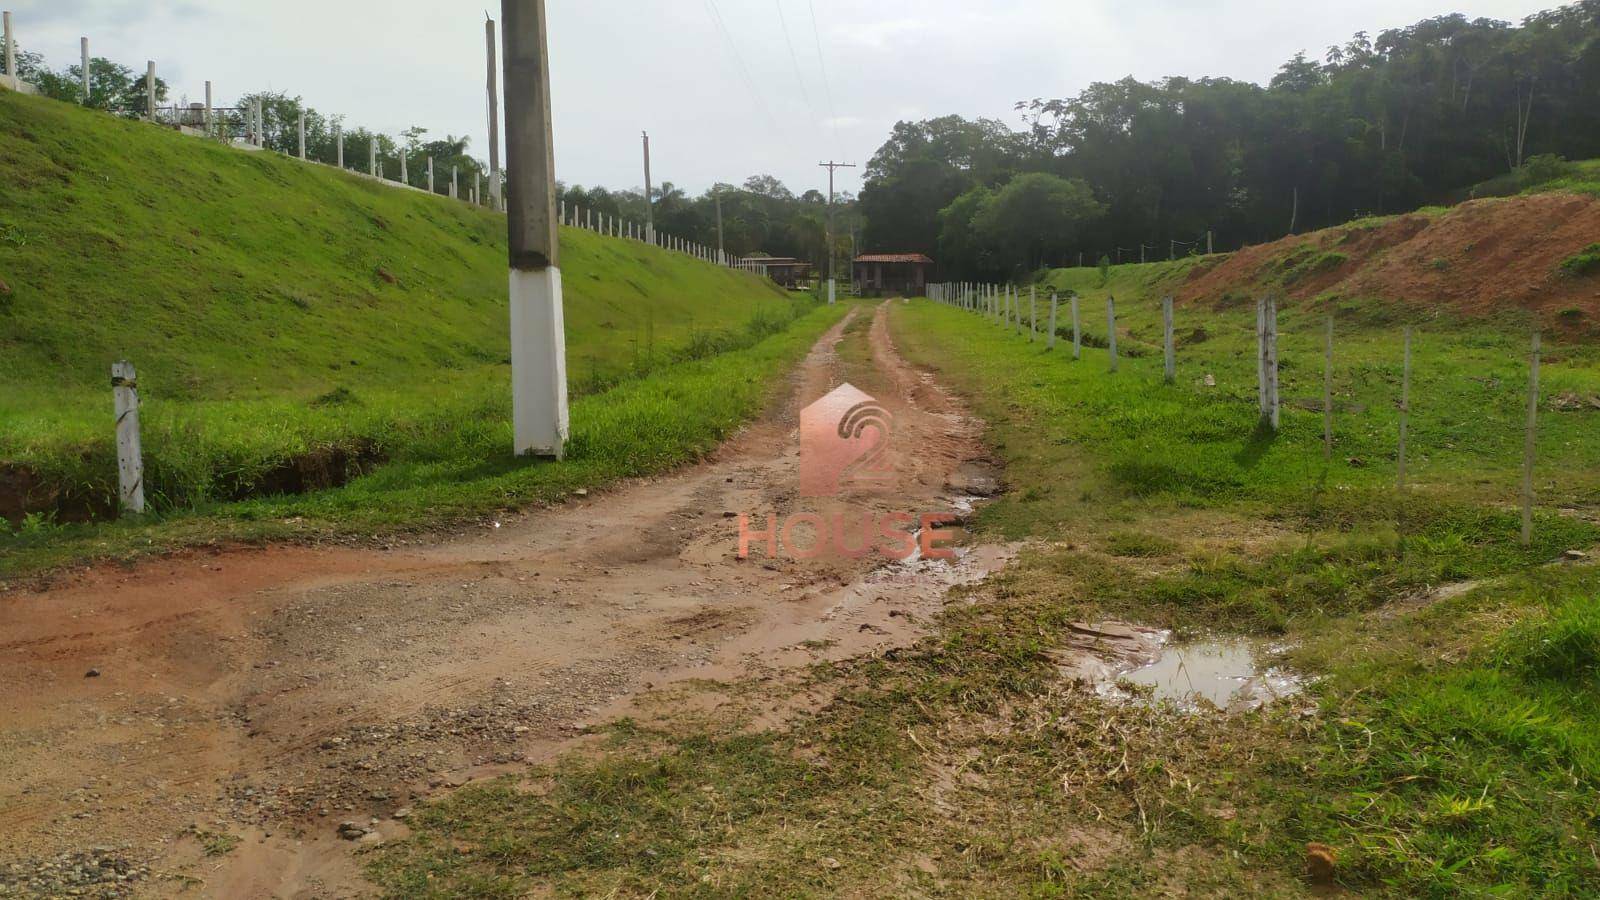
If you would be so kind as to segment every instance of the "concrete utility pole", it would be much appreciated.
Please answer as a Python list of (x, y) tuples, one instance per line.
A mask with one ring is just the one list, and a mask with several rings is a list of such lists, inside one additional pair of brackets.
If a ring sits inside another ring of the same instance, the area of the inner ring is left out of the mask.
[(563, 456), (569, 428), (561, 275), (555, 207), (555, 185), (547, 27), (545, 0), (501, 0), (504, 29), (504, 81), (506, 93), (508, 252), (514, 415), (514, 450), (519, 455)]
[[(156, 119), (155, 63), (147, 60), (146, 86), (147, 98), (147, 118), (149, 122), (154, 123)], [(10, 58), (10, 41), (8, 37), (7, 41), (8, 55), (8, 71), (14, 71), (14, 60)], [(9, 26), (7, 31), (9, 35)]]
[(400, 179), (401, 183), (409, 185), (408, 163), (407, 154), (404, 148), (401, 148), (399, 152), (400, 172)]
[(303, 109), (299, 111), (297, 126), (298, 142), (298, 156), (303, 162), (306, 158), (305, 113)]
[(496, 26), (494, 20), (486, 18), (487, 82), (490, 168), (489, 172), (491, 208), (498, 210), (502, 208), (499, 121), (499, 104), (497, 72)]
[(856, 164), (843, 164), (830, 161), (826, 163), (819, 163), (819, 167), (826, 167), (829, 171), (829, 185), (826, 232), (826, 245), (828, 288), (828, 303), (833, 304), (836, 299), (836, 279), (833, 240), (833, 211), (835, 191), (834, 180), (836, 168), (854, 168)]
[(336, 122), (334, 127), (335, 131), (336, 145), (336, 154), (337, 166), (342, 169), (344, 168), (344, 140), (342, 132), (342, 124)]
[(427, 158), (427, 177), (428, 191), (435, 194), (435, 176), (434, 161), (431, 156)]
[(369, 142), (369, 174), (375, 177), (378, 175), (377, 152), (377, 139), (374, 135)]
[(205, 85), (205, 125), (208, 135), (218, 135), (220, 131), (216, 126), (214, 111), (212, 82), (206, 80)]
[(12, 15), (10, 11), (5, 11), (0, 17), (3, 21), (4, 58), (5, 74), (13, 79), (17, 78), (15, 55), (15, 46), (12, 21)]
[(91, 95), (90, 67), (89, 40), (86, 36), (80, 38), (81, 70), (81, 88), (82, 100), (86, 105), (90, 101)]
[(648, 242), (655, 243), (655, 232), (653, 222), (653, 188), (651, 176), (650, 151), (649, 137), (647, 132), (642, 132), (645, 186), (646, 220), (645, 219), (646, 238)]

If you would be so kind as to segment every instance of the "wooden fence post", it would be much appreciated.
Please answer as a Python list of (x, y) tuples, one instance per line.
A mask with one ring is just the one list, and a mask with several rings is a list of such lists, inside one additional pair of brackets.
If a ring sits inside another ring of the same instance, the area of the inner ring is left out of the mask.
[(1073, 360), (1081, 360), (1082, 339), (1080, 321), (1080, 298), (1075, 290), (1070, 294), (1070, 302), (1073, 336)]
[(1334, 317), (1330, 314), (1327, 318), (1326, 327), (1324, 379), (1324, 439), (1325, 461), (1332, 459), (1332, 424), (1333, 420), (1332, 393), (1333, 348), (1334, 344)]
[(119, 499), (123, 513), (137, 515), (145, 512), (143, 481), (142, 450), (140, 436), (139, 409), (135, 367), (128, 361), (119, 361), (112, 366), (112, 381), (116, 418), (116, 437), (118, 456)]
[(1403, 358), (1402, 390), (1399, 411), (1397, 470), (1397, 488), (1403, 492), (1406, 488), (1407, 474), (1407, 446), (1412, 358), (1412, 326), (1407, 326), (1405, 330)]
[(1052, 290), (1050, 301), (1050, 306), (1048, 322), (1047, 349), (1053, 351), (1056, 343), (1058, 296), (1056, 292)]
[(1116, 337), (1116, 320), (1114, 295), (1108, 295), (1107, 306), (1108, 334), (1108, 347), (1111, 372), (1116, 372), (1118, 368), (1118, 361)]
[(1261, 421), (1275, 431), (1280, 427), (1280, 406), (1278, 392), (1278, 369), (1276, 296), (1269, 291), (1258, 299), (1258, 385)]
[(1166, 383), (1170, 384), (1175, 381), (1175, 355), (1173, 309), (1173, 299), (1170, 295), (1164, 297), (1162, 303), (1164, 335), (1164, 378)]
[(1536, 428), (1539, 400), (1539, 384), (1541, 349), (1541, 334), (1536, 329), (1533, 334), (1530, 361), (1528, 406), (1524, 450), (1524, 465), (1522, 489), (1522, 519), (1521, 544), (1525, 547), (1531, 545), (1533, 533), (1533, 508), (1535, 497), (1534, 479), (1536, 440)]

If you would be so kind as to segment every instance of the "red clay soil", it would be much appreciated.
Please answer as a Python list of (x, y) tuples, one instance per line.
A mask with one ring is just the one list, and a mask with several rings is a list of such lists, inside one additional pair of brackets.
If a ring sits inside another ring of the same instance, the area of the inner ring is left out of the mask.
[(1600, 276), (1573, 277), (1560, 271), (1561, 263), (1600, 239), (1600, 200), (1577, 195), (1550, 194), (1467, 202), (1436, 216), (1409, 213), (1371, 226), (1342, 226), (1240, 250), (1215, 266), (1195, 269), (1178, 293), (1181, 301), (1209, 303), (1281, 281), (1284, 260), (1300, 248), (1345, 255), (1345, 260), (1283, 287), (1288, 296), (1305, 299), (1327, 295), (1446, 306), (1467, 315), (1486, 316), (1517, 307), (1550, 317), (1570, 309), (1582, 310), (1586, 320), (1600, 319)]

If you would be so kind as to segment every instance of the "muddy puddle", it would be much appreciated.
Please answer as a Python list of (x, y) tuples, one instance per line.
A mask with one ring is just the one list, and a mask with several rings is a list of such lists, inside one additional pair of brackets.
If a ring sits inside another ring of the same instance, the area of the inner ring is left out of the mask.
[(1203, 705), (1201, 701), (1228, 711), (1248, 710), (1299, 693), (1301, 685), (1297, 677), (1285, 670), (1263, 663), (1264, 649), (1249, 640), (1232, 639), (1167, 645), (1152, 664), (1124, 673), (1116, 687), (1133, 686), (1136, 692), (1156, 702), (1168, 701), (1180, 707), (1193, 708)]
[(1270, 663), (1277, 649), (1246, 639), (1229, 637), (1177, 643), (1170, 632), (1117, 622), (1072, 625), (1069, 643), (1052, 655), (1062, 675), (1092, 687), (1102, 696), (1136, 702), (1167, 703), (1184, 710), (1214, 708), (1232, 712), (1254, 709), (1300, 692), (1303, 681), (1294, 673)]

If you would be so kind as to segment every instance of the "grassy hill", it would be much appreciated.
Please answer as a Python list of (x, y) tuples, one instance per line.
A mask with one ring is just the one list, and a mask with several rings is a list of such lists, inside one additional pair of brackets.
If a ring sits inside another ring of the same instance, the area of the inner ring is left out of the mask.
[[(42, 513), (31, 526), (107, 513), (115, 495), (108, 367), (120, 358), (137, 364), (144, 410), (147, 477), (152, 503), (162, 512), (193, 510), (206, 504), (335, 485), (383, 460), (454, 458), (461, 428), (508, 431), (509, 399), (504, 217), (467, 204), (264, 152), (248, 152), (43, 99), (2, 93), (0, 114), (0, 278), (0, 516), (16, 527), (25, 511)], [(564, 228), (561, 234), (570, 381), (580, 397), (663, 376), (681, 364), (756, 345), (811, 309), (758, 278), (632, 242)]]

